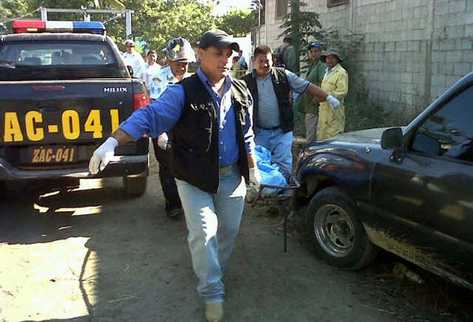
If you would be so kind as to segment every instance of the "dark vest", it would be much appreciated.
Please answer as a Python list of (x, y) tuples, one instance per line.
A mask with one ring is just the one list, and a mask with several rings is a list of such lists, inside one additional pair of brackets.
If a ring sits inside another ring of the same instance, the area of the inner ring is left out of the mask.
[[(174, 176), (178, 179), (183, 180), (209, 193), (216, 193), (219, 185), (219, 159), (218, 152), (219, 132), (217, 115), (218, 111), (211, 96), (198, 76), (195, 74), (179, 82), (183, 85), (186, 98), (184, 107), (181, 116), (171, 132), (173, 141), (172, 152), (172, 165)], [(244, 141), (243, 127), (245, 123), (245, 115), (249, 107), (248, 91), (244, 82), (233, 79), (231, 90), (232, 99), (236, 120), (236, 133), (239, 146), (239, 156), (238, 165), (240, 172), (248, 182), (249, 175), (247, 154)]]
[[(292, 131), (294, 126), (292, 105), (290, 91), (290, 87), (288, 79), (284, 70), (285, 68), (273, 67), (271, 71), (271, 77), (275, 93), (277, 98), (280, 115), (280, 126), (283, 132), (287, 132)], [(254, 100), (253, 119), (253, 123), (254, 127), (258, 127), (257, 119), (259, 106), (258, 101), (259, 94), (257, 88), (256, 77), (254, 73), (249, 73), (242, 78), (246, 83)]]

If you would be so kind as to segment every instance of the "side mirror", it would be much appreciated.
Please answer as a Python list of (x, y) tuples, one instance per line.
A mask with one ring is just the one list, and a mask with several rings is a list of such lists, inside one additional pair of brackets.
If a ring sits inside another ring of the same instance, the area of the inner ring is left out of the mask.
[(391, 128), (384, 131), (383, 131), (381, 139), (381, 147), (384, 149), (399, 149), (402, 147), (403, 143), (403, 134), (401, 128)]
[(134, 74), (132, 66), (128, 65), (126, 65), (126, 66), (131, 77), (133, 78), (133, 74)]

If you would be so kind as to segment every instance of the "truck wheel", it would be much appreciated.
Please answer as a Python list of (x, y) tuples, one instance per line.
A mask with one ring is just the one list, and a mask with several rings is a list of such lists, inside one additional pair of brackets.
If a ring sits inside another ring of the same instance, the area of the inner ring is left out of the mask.
[(127, 195), (131, 197), (137, 197), (141, 196), (145, 193), (147, 185), (147, 173), (143, 175), (133, 176), (125, 176), (123, 177), (123, 181), (124, 189)]
[(312, 199), (307, 210), (307, 227), (311, 234), (315, 252), (317, 256), (332, 265), (340, 268), (352, 270), (359, 269), (369, 264), (375, 257), (378, 251), (377, 247), (372, 244), (368, 237), (362, 224), (356, 217), (357, 208), (353, 200), (340, 190), (334, 187), (330, 187), (318, 192)]

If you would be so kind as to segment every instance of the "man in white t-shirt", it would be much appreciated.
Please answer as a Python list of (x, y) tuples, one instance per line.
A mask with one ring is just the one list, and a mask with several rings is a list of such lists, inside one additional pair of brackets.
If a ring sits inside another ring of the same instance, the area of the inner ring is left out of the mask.
[(131, 66), (133, 70), (133, 77), (136, 78), (143, 78), (143, 76), (145, 69), (145, 63), (140, 53), (136, 52), (135, 49), (135, 44), (133, 40), (127, 40), (125, 43), (126, 48), (126, 52), (122, 54), (122, 56), (126, 65)]
[(148, 89), (149, 90), (154, 78), (155, 78), (161, 69), (161, 67), (157, 62), (157, 54), (155, 50), (149, 50), (147, 54), (146, 59), (147, 61), (143, 78)]

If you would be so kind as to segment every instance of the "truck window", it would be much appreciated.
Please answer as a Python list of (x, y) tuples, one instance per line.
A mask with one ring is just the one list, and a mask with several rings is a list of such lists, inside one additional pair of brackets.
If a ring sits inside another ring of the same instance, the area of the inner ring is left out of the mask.
[(473, 99), (473, 87), (470, 87), (448, 102), (439, 110), (428, 118), (417, 131), (412, 144), (412, 150), (434, 156), (439, 155), (466, 161), (473, 162), (473, 109), (472, 105)]
[(0, 47), (0, 81), (33, 80), (57, 80), (91, 78), (105, 78), (126, 77), (127, 75), (123, 68), (120, 68), (114, 53), (106, 42), (80, 41), (16, 41), (7, 43)]

